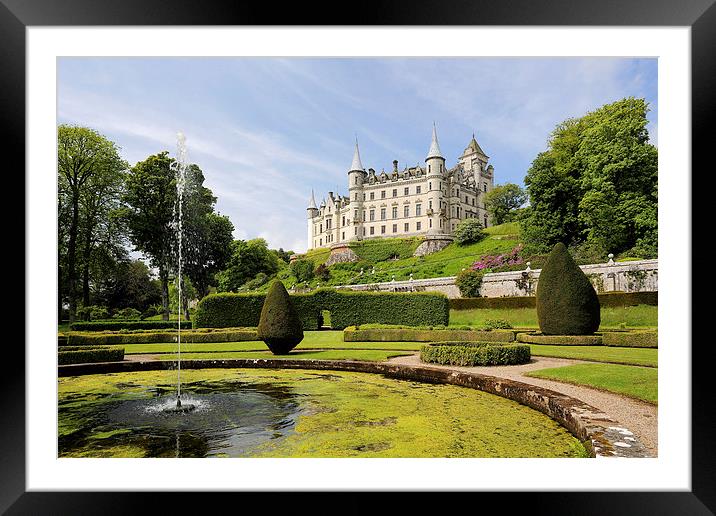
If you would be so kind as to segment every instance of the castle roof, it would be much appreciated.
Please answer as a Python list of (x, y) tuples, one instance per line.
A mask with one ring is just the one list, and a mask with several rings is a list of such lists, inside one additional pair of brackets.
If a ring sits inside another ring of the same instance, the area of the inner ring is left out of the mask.
[(311, 193), (311, 195), (308, 207), (307, 209), (317, 209), (314, 196), (314, 192), (312, 188)]
[(432, 139), (431, 144), (426, 160), (433, 158), (440, 158), (444, 159), (441, 153), (438, 142), (435, 123), (433, 124)]
[(364, 169), (360, 157), (357, 139), (356, 140), (355, 149), (352, 163), (349, 172), (356, 171), (364, 171)]
[(480, 154), (483, 156), (488, 157), (481, 148), (477, 142), (473, 132), (472, 138), (468, 145), (463, 153), (463, 157), (476, 153)]

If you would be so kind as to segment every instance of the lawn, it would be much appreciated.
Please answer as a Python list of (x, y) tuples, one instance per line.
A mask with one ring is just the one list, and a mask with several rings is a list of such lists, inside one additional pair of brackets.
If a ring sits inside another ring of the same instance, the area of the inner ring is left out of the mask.
[[(390, 356), (396, 356), (419, 351), (423, 343), (417, 342), (344, 342), (342, 331), (305, 331), (303, 340), (292, 354), (299, 358), (321, 358), (332, 359), (342, 357), (359, 359), (362, 355), (367, 360), (383, 360)], [(658, 350), (649, 348), (627, 348), (600, 346), (566, 346), (530, 345), (532, 354), (536, 356), (544, 356), (657, 367)], [(261, 340), (229, 343), (182, 343), (182, 357), (187, 358), (257, 358), (257, 353), (262, 357), (269, 357), (266, 346)], [(176, 351), (176, 343), (164, 344), (132, 344), (124, 345), (126, 355), (139, 354), (167, 354), (162, 359), (172, 360)], [(331, 351), (330, 355), (314, 355)], [(309, 351), (314, 354), (298, 354), (299, 351), (304, 353)]]
[[(193, 352), (186, 353), (182, 352), (181, 356), (183, 360), (201, 359), (206, 360), (240, 359), (306, 359), (339, 360), (384, 361), (392, 357), (411, 354), (411, 352), (376, 350), (304, 350), (296, 349), (287, 355), (275, 355), (268, 351), (220, 352), (197, 353)], [(168, 353), (157, 355), (159, 360), (177, 360), (176, 354)]]
[[(514, 327), (538, 327), (536, 308), (523, 308), (517, 309), (512, 308), (508, 309), (484, 309), (450, 310), (450, 325), (462, 325), (481, 326), (487, 319), (503, 319), (509, 321)], [(658, 307), (649, 305), (640, 305), (624, 307), (602, 307), (601, 312), (601, 322), (600, 329), (616, 329), (624, 327), (647, 328), (656, 328), (658, 324)]]
[(658, 350), (654, 348), (634, 348), (603, 346), (577, 346), (543, 345), (530, 344), (531, 352), (532, 356), (540, 356), (575, 359), (622, 364), (644, 366), (655, 368), (658, 366)]
[(621, 394), (657, 405), (658, 393), (658, 370), (654, 368), (609, 364), (577, 364), (577, 365), (539, 370), (527, 374), (527, 376), (554, 380), (573, 384), (589, 386), (598, 389)]

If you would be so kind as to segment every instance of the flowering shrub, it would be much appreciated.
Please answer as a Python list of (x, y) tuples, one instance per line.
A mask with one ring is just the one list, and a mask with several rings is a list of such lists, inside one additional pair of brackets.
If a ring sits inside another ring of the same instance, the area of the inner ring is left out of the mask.
[(519, 254), (522, 249), (522, 245), (518, 245), (509, 252), (511, 253), (496, 255), (489, 255), (483, 256), (477, 261), (472, 264), (471, 269), (475, 271), (488, 271), (502, 266), (523, 264), (523, 259)]

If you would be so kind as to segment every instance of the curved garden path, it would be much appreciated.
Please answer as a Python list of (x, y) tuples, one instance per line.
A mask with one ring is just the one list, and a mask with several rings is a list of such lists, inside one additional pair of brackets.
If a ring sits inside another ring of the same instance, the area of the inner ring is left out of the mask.
[(542, 357), (533, 357), (529, 364), (510, 366), (476, 366), (472, 367), (454, 366), (446, 366), (421, 362), (418, 354), (390, 358), (387, 362), (405, 365), (478, 373), (521, 382), (552, 390), (578, 399), (603, 411), (617, 421), (634, 432), (648, 450), (656, 456), (658, 449), (658, 409), (655, 405), (617, 394), (599, 390), (593, 388), (526, 376), (524, 373), (542, 369), (590, 362), (580, 360)]

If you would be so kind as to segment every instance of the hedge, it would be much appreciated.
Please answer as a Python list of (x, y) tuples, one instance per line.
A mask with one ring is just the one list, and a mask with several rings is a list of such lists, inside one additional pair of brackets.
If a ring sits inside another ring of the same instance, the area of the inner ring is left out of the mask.
[(628, 332), (602, 332), (602, 343), (606, 346), (631, 347), (658, 348), (658, 333), (654, 331), (632, 331)]
[(499, 343), (459, 342), (441, 342), (425, 345), (421, 347), (420, 355), (421, 361), (446, 365), (469, 366), (504, 365), (524, 364), (530, 361), (531, 355), (529, 346), (524, 344), (511, 344), (503, 345)]
[(347, 327), (343, 333), (344, 342), (427, 342), (454, 341), (467, 342), (471, 341), (480, 342), (497, 342), (506, 343), (515, 341), (515, 332), (495, 330), (491, 331), (485, 330), (421, 329), (377, 328)]
[(122, 361), (124, 358), (124, 347), (118, 346), (63, 346), (58, 349), (58, 365), (63, 365), (79, 363), (108, 362)]
[[(443, 294), (432, 292), (409, 293), (366, 292), (324, 289), (307, 294), (295, 294), (290, 296), (300, 316), (304, 330), (319, 330), (319, 320), (322, 310), (330, 311), (332, 328), (338, 329), (370, 323), (395, 324), (412, 326), (425, 325), (447, 325), (449, 320), (449, 301)], [(247, 294), (221, 293), (208, 295), (199, 302), (194, 317), (194, 324), (196, 328), (207, 327), (257, 326), (264, 300), (264, 294)]]
[(597, 335), (546, 335), (530, 333), (518, 333), (517, 337), (517, 341), (525, 343), (548, 345), (564, 345), (587, 346), (597, 346), (602, 345), (602, 337)]
[[(456, 310), (483, 309), (522, 308), (536, 308), (535, 296), (517, 296), (515, 297), (494, 297), (464, 298), (450, 299), (450, 308)], [(642, 305), (658, 306), (658, 292), (615, 292), (598, 294), (599, 302), (602, 307), (618, 307)]]
[[(124, 329), (128, 330), (147, 329), (176, 329), (178, 325), (178, 321), (153, 321), (131, 320), (125, 320), (121, 321), (103, 321), (75, 322), (70, 325), (70, 329), (74, 331), (96, 331), (119, 330)], [(191, 321), (181, 321), (181, 329), (191, 329), (192, 325)]]
[[(72, 346), (103, 345), (128, 344), (163, 343), (171, 343), (176, 342), (177, 332), (160, 332), (146, 333), (113, 333), (95, 334), (89, 333), (68, 335), (68, 344)], [(255, 330), (243, 329), (242, 330), (220, 331), (182, 332), (181, 337), (182, 342), (191, 343), (208, 343), (254, 341), (259, 340)]]

